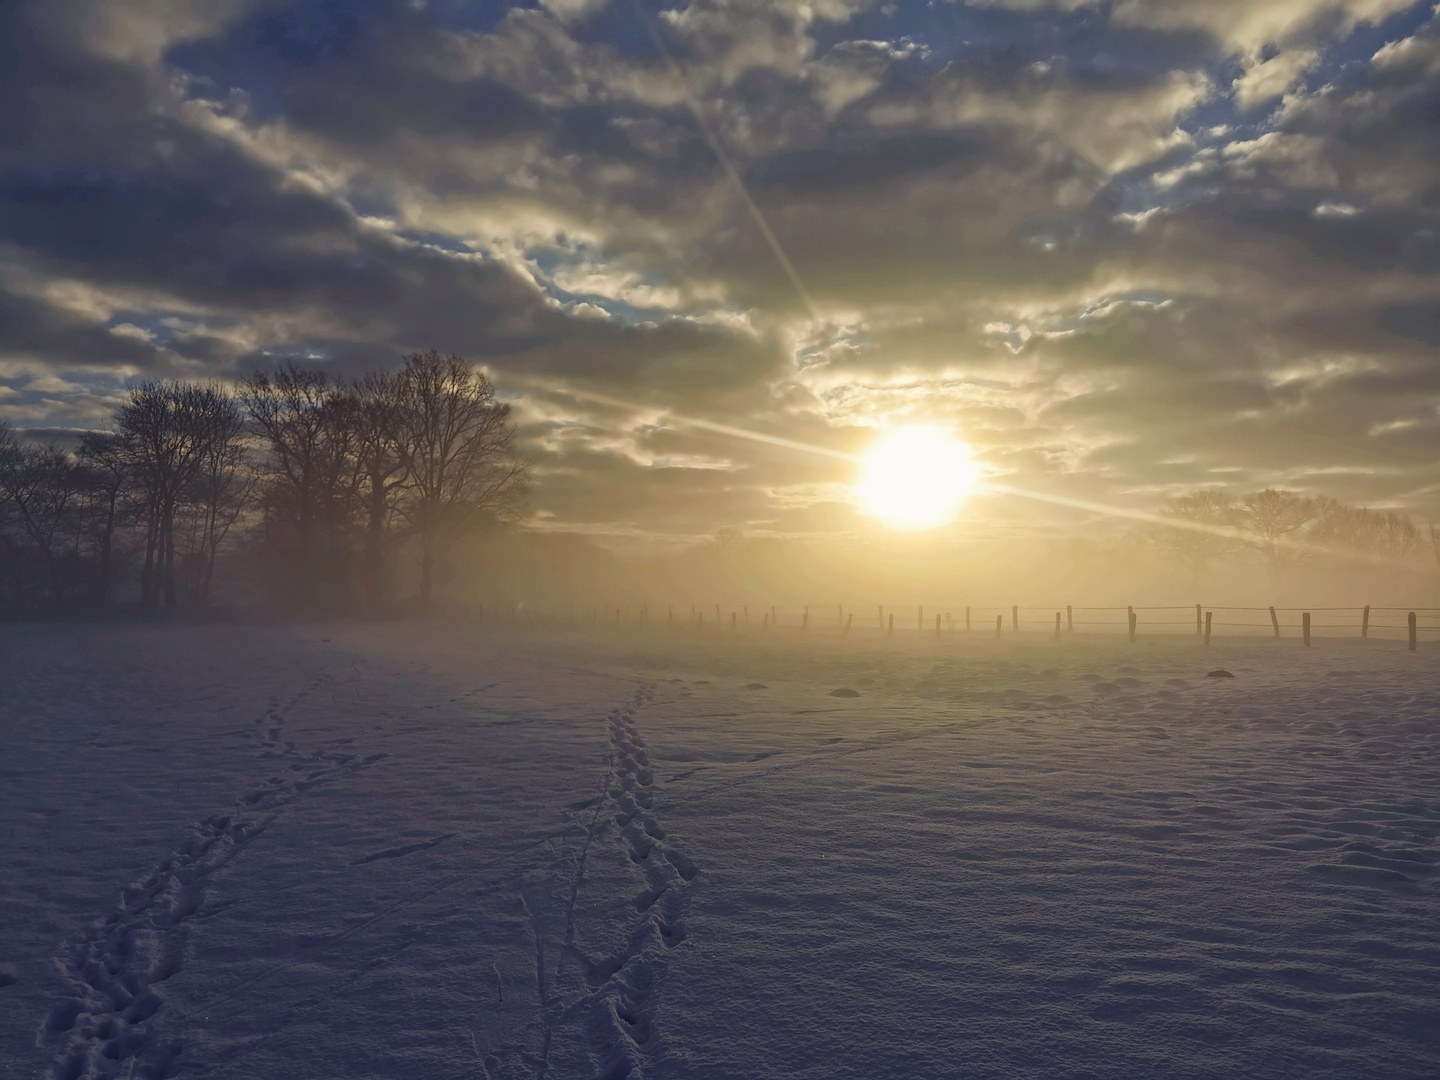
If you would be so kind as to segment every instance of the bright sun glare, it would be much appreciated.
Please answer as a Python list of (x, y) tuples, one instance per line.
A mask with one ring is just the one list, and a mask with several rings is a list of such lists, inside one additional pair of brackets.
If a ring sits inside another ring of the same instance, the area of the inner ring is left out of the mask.
[(935, 427), (911, 427), (892, 432), (873, 445), (865, 456), (857, 493), (864, 511), (898, 528), (921, 529), (940, 525), (952, 520), (976, 483), (979, 473), (968, 446)]

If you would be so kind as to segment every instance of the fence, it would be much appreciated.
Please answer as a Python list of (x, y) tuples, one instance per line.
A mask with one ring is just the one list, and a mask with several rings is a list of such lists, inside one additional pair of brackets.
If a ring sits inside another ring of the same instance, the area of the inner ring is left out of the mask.
[(620, 625), (661, 625), (672, 628), (778, 631), (849, 635), (933, 635), (939, 637), (1029, 635), (1126, 634), (1130, 640), (1160, 634), (1199, 636), (1208, 644), (1212, 636), (1294, 637), (1309, 645), (1313, 637), (1348, 637), (1407, 640), (1412, 651), (1422, 636), (1440, 634), (1440, 607), (1355, 606), (1351, 607), (1276, 607), (1181, 605), (1151, 606), (975, 606), (902, 609), (835, 607), (787, 609), (778, 606), (670, 605), (652, 614), (649, 605), (592, 607), (578, 618), (572, 610), (568, 620)]

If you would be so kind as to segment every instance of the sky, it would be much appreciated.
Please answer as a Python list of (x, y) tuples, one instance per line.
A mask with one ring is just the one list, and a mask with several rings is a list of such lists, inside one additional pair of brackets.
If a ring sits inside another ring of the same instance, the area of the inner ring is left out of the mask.
[[(970, 443), (985, 474), (1015, 488), (1142, 511), (1199, 486), (1238, 492), (1276, 486), (1440, 518), (1440, 8), (1398, 0), (660, 0), (324, 0), (22, 0), (0, 6), (0, 416), (37, 435), (102, 427), (128, 388), (146, 377), (229, 380), (291, 360), (348, 376), (430, 347), (480, 363), (510, 402), (535, 474), (528, 512), (536, 525), (609, 537), (818, 536), (861, 530), (849, 460), (735, 436), (724, 427), (849, 455), (904, 424), (936, 424)], [(974, 502), (971, 517), (1054, 522), (1069, 511), (1000, 496)]]

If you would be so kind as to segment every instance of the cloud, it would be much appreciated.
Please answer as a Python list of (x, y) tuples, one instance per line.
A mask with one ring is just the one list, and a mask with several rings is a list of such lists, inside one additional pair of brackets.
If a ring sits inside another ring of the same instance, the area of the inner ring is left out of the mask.
[(1251, 65), (1233, 84), (1236, 102), (1242, 110), (1248, 110), (1279, 97), (1289, 91), (1303, 75), (1317, 63), (1320, 54), (1315, 50), (1293, 49)]
[[(166, 0), (75, 1), (1, 8), (0, 15), (0, 281), (0, 413), (40, 428), (99, 423), (126, 380), (145, 373), (230, 377), (290, 356), (353, 372), (432, 346), (483, 362), (516, 404), (537, 469), (536, 511), (555, 528), (710, 535), (722, 524), (782, 534), (850, 530), (846, 464), (685, 425), (684, 415), (829, 448), (860, 451), (879, 426), (918, 418), (950, 424), (973, 441), (986, 465), (1021, 484), (1054, 485), (1097, 499), (1144, 499), (1220, 477), (1240, 488), (1278, 476), (1430, 506), (1419, 478), (1437, 443), (1440, 159), (1434, 122), (1440, 36), (1429, 8), (1395, 0), (1037, 2), (912, 5), (695, 0), (654, 11), (648, 29), (621, 0), (549, 0), (539, 6)], [(750, 214), (751, 198), (811, 297), (804, 303)], [(712, 146), (712, 135), (745, 187), (741, 194)], [(629, 404), (565, 398), (565, 387)]]

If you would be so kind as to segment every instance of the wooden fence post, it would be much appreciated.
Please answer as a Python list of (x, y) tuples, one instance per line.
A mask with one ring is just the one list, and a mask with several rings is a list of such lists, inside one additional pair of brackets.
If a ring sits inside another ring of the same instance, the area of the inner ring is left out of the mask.
[(1197, 603), (1196, 606), (1196, 632), (1198, 636), (1203, 633), (1202, 605)]
[(847, 617), (842, 633), (842, 637), (848, 637), (853, 619), (853, 613)]
[(971, 629), (971, 609), (967, 606), (965, 610), (965, 628), (967, 633), (969, 633)]
[(1417, 649), (1417, 617), (1416, 612), (1410, 611), (1407, 619), (1408, 627), (1408, 650), (1414, 653)]
[(1127, 616), (1129, 641), (1133, 643), (1136, 638), (1137, 617), (1132, 606), (1127, 606)]
[(1067, 633), (1073, 633), (1073, 611), (1072, 606), (1067, 604), (1066, 609), (1066, 625)]
[(1209, 647), (1211, 638), (1213, 612), (1207, 611), (1204, 616), (1204, 644)]
[(938, 638), (941, 634), (942, 617), (938, 613), (935, 618), (935, 633)]
[(733, 634), (737, 629), (737, 613), (732, 610), (732, 618), (731, 622), (732, 632)]
[(1309, 611), (1302, 613), (1302, 625), (1303, 643), (1305, 647), (1310, 647), (1311, 641), (1311, 617)]
[(1061, 633), (1061, 613), (1057, 611), (1055, 618), (1055, 639), (1058, 643), (1060, 639)]
[(770, 628), (769, 617), (768, 613), (762, 613), (762, 631), (768, 631)]
[(808, 630), (808, 607), (807, 605), (802, 616), (802, 633), (807, 632)]
[(922, 631), (923, 633), (924, 626), (923, 605), (917, 606), (917, 630)]
[(1370, 605), (1365, 605), (1363, 610), (1361, 632), (1362, 639), (1367, 639), (1370, 617)]
[[(1275, 637), (1280, 637), (1280, 628), (1276, 611), (1275, 606), (1270, 606), (1268, 610), (1272, 624)], [(1308, 615), (1305, 617), (1308, 619)]]
[(996, 635), (997, 639), (1001, 637), (1003, 625), (1003, 615), (997, 615), (996, 620)]
[(887, 636), (893, 636), (894, 628), (894, 616), (893, 613), (889, 616)]
[(1012, 606), (1012, 632), (1018, 632), (1018, 605)]

